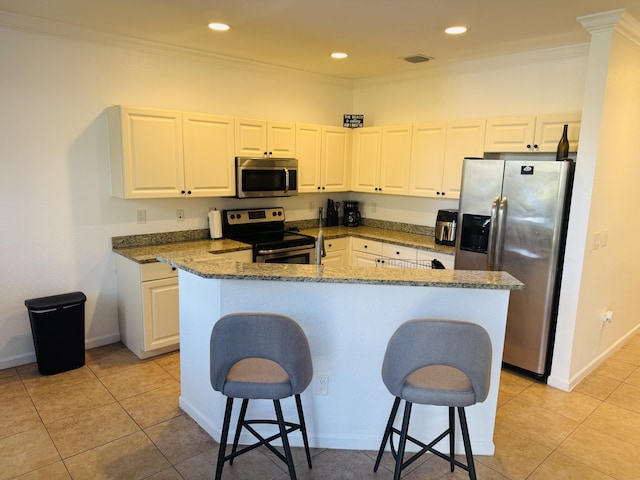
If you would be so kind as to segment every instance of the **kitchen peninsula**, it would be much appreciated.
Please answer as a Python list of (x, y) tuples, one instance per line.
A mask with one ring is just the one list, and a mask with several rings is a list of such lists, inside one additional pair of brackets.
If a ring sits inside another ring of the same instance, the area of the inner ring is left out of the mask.
[[(311, 445), (318, 448), (377, 449), (393, 398), (384, 387), (380, 375), (381, 366), (388, 339), (401, 323), (412, 318), (428, 317), (470, 321), (481, 325), (489, 332), (493, 347), (492, 378), (489, 396), (485, 402), (469, 408), (467, 414), (474, 453), (488, 455), (494, 452), (493, 437), (504, 335), (510, 290), (523, 289), (523, 284), (505, 272), (484, 272), (420, 269), (389, 269), (281, 264), (252, 264), (233, 261), (208, 253), (191, 252), (164, 253), (158, 260), (179, 269), (180, 313), (181, 389), (180, 406), (214, 438), (219, 438), (224, 408), (224, 397), (211, 389), (209, 377), (209, 340), (213, 324), (224, 314), (241, 311), (268, 311), (288, 315), (297, 321), (307, 334), (313, 358), (314, 374), (328, 376), (328, 395), (319, 395), (313, 383), (302, 395)], [(431, 438), (444, 429), (447, 419), (447, 408), (420, 407), (414, 410), (415, 435)], [(249, 414), (268, 419), (272, 414), (271, 402), (254, 402)], [(294, 403), (283, 402), (286, 416), (296, 416)], [(294, 435), (291, 443), (300, 446), (300, 438)]]

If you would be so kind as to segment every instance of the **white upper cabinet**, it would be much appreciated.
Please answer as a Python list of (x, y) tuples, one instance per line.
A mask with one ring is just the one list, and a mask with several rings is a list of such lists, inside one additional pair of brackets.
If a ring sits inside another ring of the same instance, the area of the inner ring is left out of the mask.
[(377, 192), (378, 188), (381, 152), (382, 132), (382, 127), (364, 127), (353, 130), (352, 181), (351, 190), (363, 192)]
[(232, 117), (217, 116), (194, 113), (183, 113), (184, 158), (185, 164), (185, 186), (187, 194), (191, 196), (207, 197), (218, 196), (231, 196), (235, 194), (234, 134), (234, 122)]
[(573, 152), (577, 151), (581, 114), (557, 114), (551, 115), (493, 118), (488, 119), (485, 140), (485, 152), (545, 152), (549, 153), (556, 152), (558, 143), (562, 135), (564, 125), (568, 124), (568, 134), (570, 145), (569, 150)]
[(411, 147), (412, 129), (411, 125), (400, 125), (398, 126), (372, 127), (359, 128), (354, 131), (352, 191), (407, 195), (409, 187), (409, 168), (411, 156)]
[(236, 156), (262, 157), (268, 156), (290, 158), (295, 157), (296, 146), (295, 135), (295, 123), (289, 122), (268, 121), (255, 119), (235, 118), (235, 150)]
[(296, 124), (296, 147), (298, 163), (298, 193), (310, 193), (320, 191), (322, 186), (321, 177), (322, 149), (322, 126), (311, 124)]
[(351, 162), (351, 130), (343, 127), (323, 126), (322, 131), (321, 163), (320, 178), (320, 191), (327, 192), (341, 192), (348, 191), (350, 184)]
[(442, 185), (445, 158), (446, 138), (446, 123), (442, 122), (426, 123), (414, 124), (413, 128), (409, 184), (409, 195), (427, 197), (440, 198), (443, 190)]
[(408, 194), (412, 139), (412, 125), (400, 125), (398, 126), (388, 126), (382, 128), (382, 146), (380, 164), (379, 193), (392, 194), (404, 195)]
[(184, 188), (183, 140), (182, 131), (182, 113), (176, 111), (147, 109), (121, 106), (114, 106), (108, 108), (109, 132), (109, 146), (112, 196), (129, 199), (147, 198), (180, 197)]
[(458, 199), (460, 194), (463, 160), (467, 157), (484, 157), (484, 145), (486, 122), (485, 118), (479, 120), (472, 120), (458, 121), (447, 123), (446, 132), (446, 143), (441, 195), (441, 198)]
[(535, 133), (534, 144), (538, 145), (538, 151), (543, 152), (556, 152), (558, 144), (562, 136), (564, 124), (568, 125), (569, 152), (577, 152), (581, 125), (581, 114), (561, 114), (559, 115), (541, 115), (536, 118), (536, 129)]
[(119, 106), (108, 108), (112, 191), (113, 196), (130, 199), (139, 198), (165, 198), (191, 196), (226, 196), (234, 194), (233, 139), (233, 122), (231, 118), (171, 111)]

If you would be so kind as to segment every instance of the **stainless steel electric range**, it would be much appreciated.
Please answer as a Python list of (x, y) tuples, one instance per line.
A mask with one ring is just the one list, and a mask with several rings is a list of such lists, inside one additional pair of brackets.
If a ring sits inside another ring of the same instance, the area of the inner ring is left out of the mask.
[(278, 263), (311, 264), (315, 262), (315, 239), (311, 236), (285, 230), (285, 213), (282, 207), (267, 208), (224, 210), (222, 215), (223, 223), (223, 236), (227, 238), (253, 245), (253, 261), (257, 263)]

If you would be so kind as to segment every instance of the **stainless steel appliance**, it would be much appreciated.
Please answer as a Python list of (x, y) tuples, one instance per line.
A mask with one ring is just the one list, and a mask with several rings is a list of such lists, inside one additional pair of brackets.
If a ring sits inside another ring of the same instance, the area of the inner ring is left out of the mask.
[(458, 210), (439, 210), (436, 217), (435, 234), (435, 243), (444, 245), (455, 246), (455, 241), (457, 228)]
[(343, 222), (344, 226), (351, 227), (355, 227), (359, 225), (361, 219), (361, 215), (358, 209), (359, 202), (355, 201), (345, 201), (344, 206), (344, 213)]
[(294, 196), (298, 194), (298, 161), (294, 158), (275, 158), (271, 157), (265, 158), (236, 157), (236, 197), (241, 198), (264, 197), (281, 197)]
[(253, 245), (253, 261), (257, 263), (282, 263), (311, 264), (315, 262), (315, 239), (311, 236), (285, 230), (285, 213), (283, 207), (266, 208), (227, 210), (222, 212), (224, 237)]
[(545, 380), (549, 373), (554, 339), (570, 199), (574, 168), (574, 161), (553, 161), (464, 159), (459, 210), (459, 234), (456, 242), (455, 269), (507, 271), (525, 284), (525, 290), (512, 292), (510, 297), (503, 362)]

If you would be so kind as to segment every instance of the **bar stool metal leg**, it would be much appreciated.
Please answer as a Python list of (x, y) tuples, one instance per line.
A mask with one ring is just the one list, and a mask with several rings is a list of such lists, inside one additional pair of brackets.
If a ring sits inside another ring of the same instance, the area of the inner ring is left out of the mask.
[(299, 420), (300, 428), (302, 436), (305, 449), (305, 452), (309, 468), (312, 468), (312, 465), (307, 433), (301, 401), (300, 395), (295, 395), (296, 406), (297, 408)]
[(455, 407), (449, 407), (449, 441), (450, 463), (450, 471), (453, 472), (455, 464), (454, 462), (455, 456)]
[(239, 439), (244, 421), (248, 404), (248, 399), (243, 399), (241, 406), (240, 414), (238, 420), (232, 448), (231, 457), (228, 463), (232, 466), (235, 455), (239, 441)]
[(476, 480), (476, 475), (469, 434), (467, 425), (465, 409), (462, 407), (458, 407), (458, 412), (460, 420), (465, 451), (466, 455), (467, 465), (468, 472), (471, 480)]
[(279, 428), (282, 439), (282, 443), (291, 480), (297, 480), (293, 461), (287, 434), (287, 427), (285, 424), (281, 407), (280, 400), (274, 400), (274, 405)]
[(399, 397), (395, 397), (395, 398), (388, 421), (386, 426), (381, 444), (379, 449), (374, 468), (374, 472), (377, 472), (384, 452), (384, 449), (391, 434), (393, 426), (393, 423), (397, 414), (401, 399)]
[(227, 438), (228, 438), (229, 426), (231, 417), (233, 402), (233, 398), (229, 397), (227, 399), (223, 424), (221, 435), (216, 468), (215, 480), (220, 480), (224, 463)]

